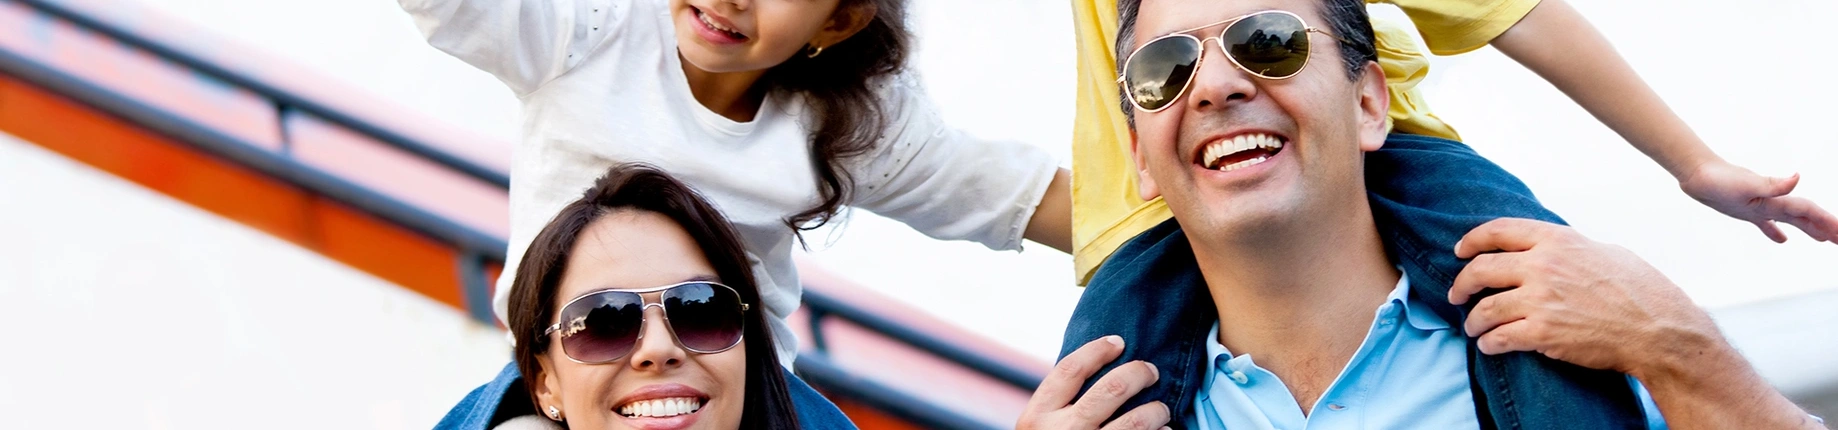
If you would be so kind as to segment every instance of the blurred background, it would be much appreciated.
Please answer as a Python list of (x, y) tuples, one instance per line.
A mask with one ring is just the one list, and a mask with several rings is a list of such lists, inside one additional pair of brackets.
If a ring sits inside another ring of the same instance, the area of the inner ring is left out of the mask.
[[(521, 121), (517, 99), (497, 80), (427, 46), (405, 13), (389, 1), (0, 0), (0, 339), (0, 413), (11, 428), (426, 428), (510, 360), (505, 336), (482, 306), (503, 255), (505, 170)], [(1436, 112), (1482, 153), (1522, 177), (1547, 204), (1594, 239), (1626, 246), (1656, 266), (1716, 316), (1728, 335), (1774, 385), (1823, 416), (1838, 416), (1838, 246), (1812, 242), (1795, 230), (1787, 244), (1772, 244), (1752, 226), (1706, 209), (1678, 191), (1673, 179), (1541, 79), (1490, 48), (1460, 56), (1435, 58), (1425, 91)], [(805, 345), (797, 369), (867, 428), (999, 428), (1011, 426), (1033, 383), (1052, 361), (1077, 295), (1070, 256), (1038, 245), (1018, 254), (931, 240), (895, 222), (859, 211), (813, 237), (813, 249), (799, 258), (812, 292), (797, 320)], [(1750, 1), (1734, 12), (1726, 2), (1626, 0), (1576, 4), (1687, 122), (1723, 157), (1767, 175), (1804, 174), (1797, 195), (1838, 207), (1838, 140), (1830, 131), (1838, 95), (1820, 18), (1838, 15), (1838, 3), (1812, 0)], [(1040, 145), (1068, 161), (1075, 80), (1070, 8), (1065, 0), (929, 0), (912, 2), (920, 48), (913, 64), (948, 121), (974, 134)], [(1403, 21), (1396, 8), (1373, 6), (1375, 17)]]

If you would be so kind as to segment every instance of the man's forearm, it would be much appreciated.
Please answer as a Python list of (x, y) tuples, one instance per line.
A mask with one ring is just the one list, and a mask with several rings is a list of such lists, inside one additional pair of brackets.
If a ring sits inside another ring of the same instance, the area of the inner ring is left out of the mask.
[(1679, 341), (1666, 346), (1666, 350), (1654, 351), (1655, 362), (1643, 369), (1635, 369), (1632, 373), (1649, 391), (1670, 428), (1683, 430), (1700, 429), (1760, 428), (1773, 429), (1824, 429), (1810, 415), (1766, 383), (1745, 359), (1717, 334), (1686, 333), (1678, 336)]
[(1720, 159), (1664, 102), (1632, 69), (1605, 38), (1576, 10), (1561, 0), (1544, 0), (1521, 21), (1490, 43), (1500, 51), (1541, 76), (1677, 178), (1684, 179), (1697, 165)]

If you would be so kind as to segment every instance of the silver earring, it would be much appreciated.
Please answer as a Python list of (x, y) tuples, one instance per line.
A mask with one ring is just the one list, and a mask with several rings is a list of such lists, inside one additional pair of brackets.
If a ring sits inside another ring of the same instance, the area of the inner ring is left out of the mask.
[(807, 53), (807, 58), (816, 58), (822, 52), (824, 48), (820, 46), (815, 46), (813, 45)]
[(547, 413), (550, 418), (555, 421), (560, 421), (561, 419), (560, 411), (556, 407), (551, 405), (547, 407)]

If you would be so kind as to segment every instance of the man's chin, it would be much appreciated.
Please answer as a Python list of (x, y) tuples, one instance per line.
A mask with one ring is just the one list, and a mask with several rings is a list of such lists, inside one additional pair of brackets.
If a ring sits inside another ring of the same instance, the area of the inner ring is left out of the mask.
[(1209, 239), (1235, 241), (1278, 236), (1290, 225), (1298, 221), (1297, 210), (1293, 205), (1284, 204), (1280, 199), (1242, 197), (1234, 199), (1204, 199), (1195, 207), (1185, 211), (1171, 208), (1189, 236), (1198, 236)]

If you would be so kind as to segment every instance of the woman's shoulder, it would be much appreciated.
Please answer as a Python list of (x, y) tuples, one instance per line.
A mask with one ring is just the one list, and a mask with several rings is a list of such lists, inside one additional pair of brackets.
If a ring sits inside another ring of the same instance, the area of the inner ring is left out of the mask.
[[(438, 430), (486, 430), (506, 427), (494, 427), (494, 425), (506, 424), (511, 420), (500, 418), (534, 414), (534, 408), (528, 404), (527, 396), (506, 396), (512, 391), (522, 392), (522, 380), (516, 364), (513, 362), (508, 364), (490, 381), (473, 390), (458, 402), (434, 428)], [(507, 427), (511, 429), (519, 429), (527, 427)]]
[(530, 415), (525, 415), (513, 418), (495, 426), (490, 430), (562, 430), (566, 428), (553, 421), (534, 414)]

